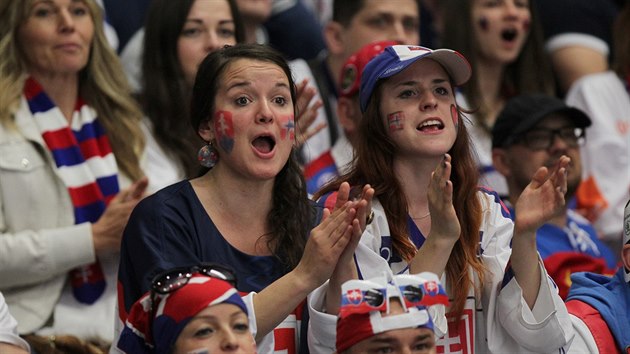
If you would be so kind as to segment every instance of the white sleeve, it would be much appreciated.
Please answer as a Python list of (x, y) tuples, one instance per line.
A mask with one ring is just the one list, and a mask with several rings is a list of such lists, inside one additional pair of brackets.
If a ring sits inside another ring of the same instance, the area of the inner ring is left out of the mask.
[(511, 254), (511, 243), (513, 232), (513, 224), (503, 208), (502, 204), (491, 200), (491, 196), (484, 194), (484, 227), (481, 245), (483, 262), (489, 268), (483, 287), (483, 304), (488, 345), (492, 351), (519, 351), (524, 349), (536, 352), (553, 352), (569, 343), (573, 335), (573, 331), (566, 308), (558, 293), (558, 289), (546, 272), (541, 259), (537, 260), (541, 274), (541, 282), (538, 295), (533, 309), (529, 308), (522, 295), (522, 289), (513, 276), (508, 264)]
[(2, 293), (0, 293), (0, 342), (7, 343), (18, 346), (29, 352), (30, 352), (30, 348), (27, 342), (22, 339), (18, 334), (17, 329), (17, 322), (14, 317), (10, 314)]
[(96, 258), (94, 248), (90, 223), (85, 223), (52, 229), (32, 230), (26, 230), (10, 233), (4, 233), (4, 216), (0, 212), (0, 287), (7, 289), (18, 286), (35, 284), (63, 274), (77, 266), (94, 262)]
[(309, 314), (308, 333), (308, 344), (310, 353), (315, 354), (327, 354), (335, 352), (336, 346), (336, 330), (337, 316), (323, 312), (326, 293), (328, 289), (328, 282), (327, 282), (309, 294), (307, 301)]

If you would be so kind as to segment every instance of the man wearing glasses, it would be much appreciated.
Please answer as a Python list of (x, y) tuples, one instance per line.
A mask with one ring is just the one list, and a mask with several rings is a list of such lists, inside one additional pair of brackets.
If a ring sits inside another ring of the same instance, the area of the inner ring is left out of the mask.
[[(586, 142), (585, 128), (591, 125), (591, 121), (585, 113), (576, 108), (567, 106), (563, 101), (549, 96), (535, 94), (518, 96), (509, 100), (497, 119), (492, 131), (493, 161), (494, 166), (507, 180), (509, 192), (508, 202), (514, 203), (530, 181), (536, 170), (542, 166), (552, 169), (559, 156), (566, 155), (572, 160), (567, 170), (567, 189), (565, 197), (569, 204), (577, 191), (581, 181), (581, 169), (580, 146)], [(606, 274), (613, 274), (616, 260), (615, 256), (598, 238), (595, 230), (588, 220), (567, 206), (566, 211), (558, 215), (537, 231), (537, 247), (549, 274), (559, 286), (561, 298), (565, 298), (571, 283), (569, 274), (579, 271), (587, 271)], [(509, 207), (513, 218), (514, 209)]]

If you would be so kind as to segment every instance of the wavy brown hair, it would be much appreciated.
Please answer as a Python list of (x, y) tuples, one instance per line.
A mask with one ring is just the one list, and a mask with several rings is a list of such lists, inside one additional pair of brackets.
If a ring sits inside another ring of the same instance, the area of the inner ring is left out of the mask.
[[(267, 239), (267, 244), (275, 257), (281, 261), (289, 269), (295, 268), (301, 258), (306, 242), (306, 237), (314, 224), (315, 213), (306, 193), (306, 187), (303, 175), (297, 159), (297, 151), (294, 147), (288, 160), (275, 179), (273, 190), (273, 207), (266, 219), (271, 229)], [(191, 124), (196, 132), (202, 123), (212, 119), (215, 108), (215, 99), (225, 71), (230, 64), (240, 59), (247, 59), (269, 63), (276, 65), (286, 74), (289, 84), (295, 117), (296, 87), (289, 67), (280, 53), (268, 46), (256, 44), (238, 44), (234, 46), (224, 48), (209, 54), (199, 66), (193, 89), (191, 109)], [(217, 164), (221, 163), (220, 155)]]
[[(108, 43), (103, 31), (103, 16), (100, 7), (92, 0), (83, 0), (89, 9), (94, 26), (94, 37), (91, 44), (90, 56), (87, 65), (79, 73), (79, 91), (82, 98), (97, 112), (100, 124), (104, 127), (119, 168), (126, 175), (134, 181), (143, 175), (139, 162), (140, 156), (144, 148), (144, 139), (139, 125), (142, 115), (135, 102), (131, 97), (131, 92), (118, 57)], [(29, 44), (20, 43), (18, 33), (20, 26), (27, 20), (33, 0), (25, 1), (0, 1), (0, 123), (7, 128), (15, 128), (13, 115), (18, 107), (24, 84), (28, 74), (24, 54), (20, 46)]]
[[(398, 147), (388, 135), (386, 126), (380, 115), (380, 102), (383, 79), (377, 83), (371, 99), (360, 123), (354, 160), (352, 166), (348, 172), (332, 181), (315, 194), (315, 199), (327, 193), (337, 190), (342, 182), (347, 182), (352, 186), (359, 186), (369, 183), (375, 190), (375, 196), (383, 206), (390, 230), (394, 252), (407, 262), (411, 261), (418, 251), (410, 239), (407, 223), (408, 217), (408, 204), (393, 166), (394, 158), (398, 151)], [(462, 313), (469, 290), (474, 286), (474, 281), (470, 276), (469, 271), (471, 267), (482, 283), (486, 269), (477, 256), (482, 215), (481, 205), (477, 195), (478, 172), (471, 150), (466, 124), (459, 124), (455, 143), (449, 151), (453, 161), (451, 178), (454, 189), (453, 196), (454, 206), (461, 228), (461, 234), (452, 251), (446, 266), (446, 275), (449, 293), (452, 300), (451, 311), (459, 317)], [(464, 118), (460, 110), (460, 121)]]

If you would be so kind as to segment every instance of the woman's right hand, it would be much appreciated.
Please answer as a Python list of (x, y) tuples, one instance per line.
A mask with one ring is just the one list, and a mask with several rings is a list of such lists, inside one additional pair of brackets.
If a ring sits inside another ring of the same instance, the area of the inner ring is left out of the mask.
[(319, 225), (312, 230), (305, 247), (303, 255), (295, 270), (306, 283), (308, 288), (314, 289), (322, 284), (329, 279), (338, 262), (340, 257), (352, 239), (353, 233), (353, 220), (355, 220), (356, 210), (351, 206), (351, 202), (332, 212), (326, 209), (323, 212), (323, 218)]
[(110, 253), (114, 253), (119, 251), (123, 232), (132, 211), (137, 204), (144, 196), (148, 183), (147, 177), (142, 177), (128, 188), (119, 192), (111, 201), (97, 222), (92, 224), (92, 234), (95, 251), (97, 255), (105, 255)]
[(454, 243), (458, 240), (461, 232), (461, 228), (453, 203), (453, 184), (450, 179), (452, 170), (451, 157), (449, 154), (445, 154), (443, 159), (433, 172), (431, 178), (428, 189), (427, 196), (431, 221), (431, 229), (429, 235), (434, 237), (437, 236), (444, 240)]

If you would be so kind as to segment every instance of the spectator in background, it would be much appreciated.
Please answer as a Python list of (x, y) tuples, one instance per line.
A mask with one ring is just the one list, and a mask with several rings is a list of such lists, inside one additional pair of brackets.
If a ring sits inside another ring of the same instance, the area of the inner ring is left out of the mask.
[(312, 9), (308, 7), (304, 0), (273, 0), (271, 16), (264, 24), (269, 37), (269, 44), (284, 54), (289, 59), (295, 59), (300, 58), (306, 60), (310, 60), (316, 57), (325, 47), (321, 25)]
[(543, 48), (543, 40), (538, 18), (532, 1), (509, 0), (501, 1), (471, 0), (445, 0), (440, 2), (443, 27), (442, 36), (442, 45), (460, 52), (469, 59), (473, 69), (471, 80), (458, 91), (457, 101), (469, 115), (470, 132), (481, 176), (480, 183), (490, 187), (502, 197), (508, 196), (507, 185), (502, 175), (495, 170), (492, 163), (491, 146), (491, 130), (497, 116), (509, 98), (522, 93), (539, 92), (553, 95), (555, 89), (552, 73)]
[[(509, 192), (509, 208), (513, 219), (517, 217), (512, 206), (529, 183), (532, 175), (541, 167), (552, 168), (559, 157), (565, 155), (571, 158), (571, 162), (567, 169), (567, 191), (566, 196), (568, 200), (574, 197), (581, 181), (582, 166), (579, 148), (588, 140), (585, 134), (586, 128), (591, 125), (591, 121), (586, 114), (578, 109), (569, 107), (561, 100), (554, 97), (540, 94), (531, 95), (520, 95), (510, 99), (498, 117), (492, 130), (493, 160), (495, 167), (507, 180)], [(536, 233), (537, 248), (548, 272), (558, 286), (562, 299), (566, 298), (570, 284), (570, 274), (579, 271), (589, 271), (601, 274), (613, 274), (616, 267), (616, 257), (598, 238), (597, 234), (590, 222), (574, 210), (565, 205), (564, 210), (539, 228)]]
[(566, 303), (575, 329), (576, 335), (567, 353), (630, 353), (630, 199), (625, 206), (623, 221), (623, 237), (621, 241), (621, 257), (622, 263), (613, 278), (589, 272), (572, 274), (572, 284)]
[(207, 263), (185, 268), (169, 269), (155, 277), (152, 282), (151, 290), (134, 303), (120, 338), (117, 343), (116, 349), (124, 353), (137, 354), (233, 353), (256, 354), (256, 344), (250, 327), (255, 328), (255, 319), (249, 318), (248, 313), (252, 307), (252, 298), (253, 294), (242, 299), (235, 288), (237, 278), (231, 270), (218, 264)]
[(4, 354), (25, 354), (30, 353), (30, 348), (27, 342), (20, 337), (17, 330), (17, 322), (10, 313), (7, 306), (2, 293), (0, 293), (0, 351)]
[(604, 72), (608, 70), (610, 53), (614, 51), (612, 40), (612, 24), (617, 14), (619, 5), (623, 0), (601, 0), (597, 1), (587, 0), (560, 0), (546, 1), (534, 1), (539, 12), (545, 39), (545, 49), (550, 56), (560, 95), (566, 94), (574, 82), (585, 75)]
[(268, 43), (268, 36), (262, 24), (270, 18), (272, 9), (272, 0), (236, 0), (237, 6), (242, 17), (245, 32), (244, 43), (257, 43), (264, 44)]
[(234, 0), (153, 0), (146, 21), (142, 62), (142, 90), (139, 94), (139, 100), (146, 116), (143, 127), (147, 141), (146, 155), (147, 159), (146, 172), (150, 182), (150, 191), (153, 192), (185, 178), (196, 177), (199, 171), (199, 165), (195, 154), (203, 143), (189, 124), (190, 101), (193, 83), (199, 64), (207, 54), (224, 46), (243, 42), (245, 37), (241, 19)]
[(620, 239), (622, 235), (623, 206), (630, 196), (630, 37), (630, 1), (624, 6), (614, 24), (613, 33), (614, 53), (611, 71), (586, 76), (574, 83), (566, 97), (566, 102), (570, 105), (580, 108), (590, 116), (594, 123), (587, 129), (588, 141), (580, 148), (584, 163), (583, 176), (584, 182), (577, 193), (577, 206), (594, 224), (600, 236), (616, 255), (620, 254)]
[(359, 89), (362, 71), (369, 61), (386, 47), (400, 43), (393, 41), (381, 41), (368, 44), (348, 58), (341, 70), (339, 79), (340, 87), (338, 88), (339, 96), (337, 101), (336, 116), (343, 131), (335, 142), (330, 150), (324, 153), (304, 167), (304, 172), (307, 184), (307, 191), (312, 194), (331, 179), (346, 171), (352, 161), (356, 144), (358, 129), (362, 115), (359, 103)]
[(332, 19), (324, 25), (323, 32), (327, 50), (322, 52), (314, 59), (307, 62), (303, 60), (295, 60), (290, 63), (297, 82), (307, 79), (317, 87), (318, 95), (315, 100), (323, 102), (323, 109), (319, 110), (314, 126), (319, 127), (326, 124), (327, 128), (322, 130), (307, 141), (302, 148), (302, 158), (305, 165), (329, 150), (341, 134), (335, 110), (338, 95), (339, 75), (342, 67), (348, 58), (366, 44), (375, 41), (392, 40), (404, 43), (417, 45), (420, 41), (419, 34), (419, 9), (418, 0), (335, 0), (333, 4)]
[(70, 334), (89, 339), (112, 341), (119, 245), (124, 227), (132, 210), (141, 198), (147, 185), (139, 163), (143, 142), (140, 126), (141, 113), (133, 101), (117, 56), (108, 44), (102, 29), (103, 21), (100, 7), (92, 0), (76, 1), (64, 0), (4, 1), (0, 3), (0, 150), (0, 286), (12, 315), (17, 319), (19, 333)]

